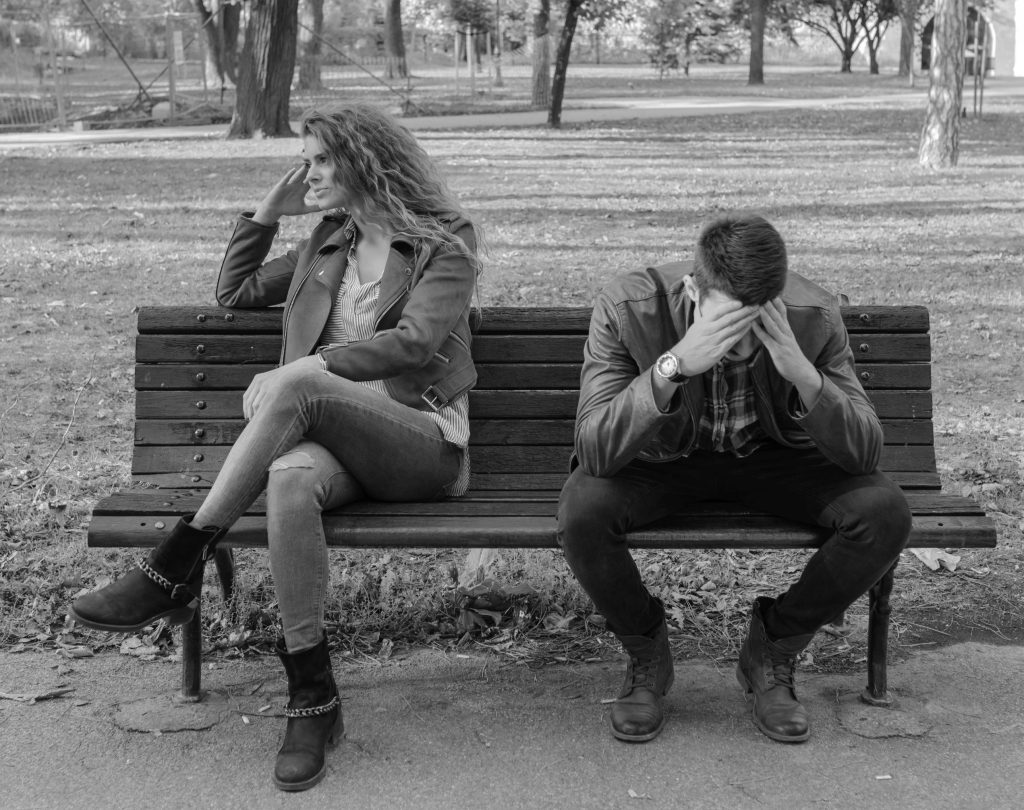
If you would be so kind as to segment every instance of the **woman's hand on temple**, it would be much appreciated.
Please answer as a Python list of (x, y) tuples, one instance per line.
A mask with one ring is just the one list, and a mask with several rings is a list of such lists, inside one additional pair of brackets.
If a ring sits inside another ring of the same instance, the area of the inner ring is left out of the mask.
[(313, 213), (321, 210), (319, 206), (307, 204), (304, 199), (310, 191), (306, 179), (308, 166), (304, 164), (296, 168), (288, 171), (269, 191), (255, 212), (253, 220), (262, 225), (273, 225), (283, 216), (292, 216)]

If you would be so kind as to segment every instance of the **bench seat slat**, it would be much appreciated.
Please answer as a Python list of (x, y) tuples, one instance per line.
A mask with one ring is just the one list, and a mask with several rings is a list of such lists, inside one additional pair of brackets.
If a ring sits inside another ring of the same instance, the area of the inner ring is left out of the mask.
[[(507, 492), (500, 497), (467, 496), (430, 502), (396, 503), (365, 501), (351, 504), (337, 511), (352, 515), (406, 516), (467, 515), (556, 515), (559, 490), (532, 491), (528, 496)], [(149, 490), (129, 491), (113, 495), (101, 500), (94, 509), (93, 515), (175, 515), (196, 511), (205, 496), (199, 491), (183, 489), (174, 491), (166, 490), (155, 493)], [(915, 515), (984, 515), (980, 505), (970, 498), (936, 493), (911, 491), (907, 493), (908, 504)], [(689, 505), (679, 511), (679, 515), (734, 515), (767, 514), (757, 510), (752, 510), (734, 502), (708, 501)], [(266, 515), (266, 497), (260, 496), (246, 512), (250, 515)]]
[[(416, 517), (333, 514), (323, 518), (328, 545), (342, 547), (472, 548), (477, 546), (520, 548), (556, 548), (556, 524), (553, 516), (433, 516), (428, 522)], [(629, 534), (630, 544), (638, 548), (695, 549), (722, 548), (816, 548), (828, 537), (829, 531), (770, 517), (740, 515), (725, 517), (714, 515), (667, 519)], [(915, 516), (909, 547), (994, 547), (995, 534), (992, 520), (984, 516)], [(95, 516), (90, 524), (90, 546), (148, 547), (154, 544), (155, 522), (168, 523), (163, 516)], [(260, 546), (266, 545), (266, 520), (262, 517), (242, 516), (227, 534), (226, 541), (229, 545)]]
[[(487, 492), (507, 490), (530, 491), (541, 489), (560, 489), (567, 477), (567, 473), (520, 474), (516, 473), (481, 473), (471, 471), (470, 486), (471, 491)], [(163, 489), (175, 489), (183, 487), (192, 487), (198, 489), (208, 489), (216, 479), (217, 472), (207, 472), (188, 474), (180, 472), (137, 474), (132, 478), (140, 484)], [(923, 489), (938, 490), (941, 485), (938, 473), (926, 471), (889, 471), (890, 478), (905, 490)]]

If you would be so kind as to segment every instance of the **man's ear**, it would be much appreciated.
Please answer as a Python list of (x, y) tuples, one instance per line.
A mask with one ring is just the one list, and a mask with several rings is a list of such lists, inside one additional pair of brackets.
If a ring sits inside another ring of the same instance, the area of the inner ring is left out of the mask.
[(700, 295), (699, 290), (692, 275), (685, 275), (683, 279), (684, 281), (684, 288), (691, 301), (696, 305), (699, 301)]

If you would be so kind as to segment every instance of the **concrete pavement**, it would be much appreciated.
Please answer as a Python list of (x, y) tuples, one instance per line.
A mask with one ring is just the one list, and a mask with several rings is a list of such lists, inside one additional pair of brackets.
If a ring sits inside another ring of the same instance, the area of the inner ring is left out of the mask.
[[(283, 727), (284, 684), (275, 658), (205, 662), (206, 701), (200, 706), (171, 707), (179, 667), (111, 653), (70, 661), (53, 652), (0, 653), (0, 693), (26, 695), (62, 687), (74, 691), (34, 704), (0, 699), (0, 800), (6, 810), (245, 808), (252, 810), (283, 807), (384, 809), (571, 808), (788, 808), (943, 810), (1018, 808), (1024, 788), (1024, 647), (965, 643), (919, 651), (889, 670), (898, 701), (896, 709), (869, 708), (857, 700), (865, 674), (799, 673), (798, 688), (812, 719), (812, 739), (801, 746), (773, 743), (756, 730), (729, 663), (718, 668), (709, 660), (677, 661), (676, 684), (669, 696), (670, 721), (660, 738), (641, 746), (618, 742), (608, 733), (602, 700), (615, 695), (623, 667), (618, 660), (530, 669), (474, 647), (459, 655), (424, 649), (385, 663), (353, 663), (334, 656), (349, 735), (329, 756), (329, 774), (322, 784), (302, 794), (282, 794), (271, 785), (270, 774)], [(204, 729), (157, 733), (125, 729), (166, 722), (177, 710), (181, 725), (209, 726)]]

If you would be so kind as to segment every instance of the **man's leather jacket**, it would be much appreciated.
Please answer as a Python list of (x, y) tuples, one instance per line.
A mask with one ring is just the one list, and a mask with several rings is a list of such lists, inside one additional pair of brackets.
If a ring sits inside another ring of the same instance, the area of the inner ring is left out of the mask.
[[(589, 475), (610, 477), (634, 459), (658, 462), (680, 458), (694, 448), (705, 395), (701, 375), (683, 381), (667, 412), (660, 411), (653, 396), (652, 368), (659, 355), (673, 347), (683, 336), (691, 319), (692, 304), (684, 289), (683, 277), (691, 271), (691, 263), (678, 262), (625, 274), (615, 280), (597, 297), (585, 349), (575, 433), (575, 459)], [(798, 449), (816, 447), (830, 460), (851, 474), (871, 473), (879, 463), (883, 439), (882, 428), (873, 407), (855, 374), (853, 358), (837, 298), (802, 276), (789, 271), (783, 295), (789, 322), (800, 348), (822, 375), (823, 386), (815, 402), (802, 404), (794, 386), (777, 372), (766, 349), (758, 352), (752, 370), (759, 422), (769, 437), (780, 444)]]
[[(321, 350), (329, 371), (353, 381), (383, 379), (394, 399), (418, 410), (438, 409), (474, 386), (477, 376), (471, 353), (469, 313), (476, 282), (476, 269), (467, 257), (448, 247), (429, 247), (396, 235), (380, 283), (373, 338)], [(239, 219), (225, 253), (217, 283), (217, 300), (222, 306), (245, 308), (267, 307), (284, 302), (282, 365), (310, 354), (316, 348), (344, 275), (350, 243), (344, 218), (326, 215), (308, 238), (282, 256), (265, 261), (279, 227), (258, 225), (247, 212)], [(456, 217), (447, 227), (473, 251), (476, 246), (473, 227), (467, 220)]]

